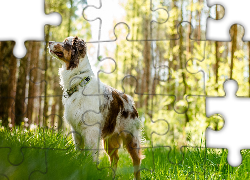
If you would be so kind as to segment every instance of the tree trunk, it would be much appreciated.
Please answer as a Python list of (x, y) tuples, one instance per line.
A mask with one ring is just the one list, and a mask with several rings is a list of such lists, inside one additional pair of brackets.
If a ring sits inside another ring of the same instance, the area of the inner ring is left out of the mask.
[(28, 122), (29, 126), (32, 122), (34, 122), (32, 118), (33, 118), (32, 116), (35, 108), (34, 105), (34, 101), (36, 97), (36, 90), (37, 92), (36, 84), (35, 84), (37, 81), (37, 70), (34, 68), (37, 68), (38, 61), (39, 55), (39, 51), (37, 51), (37, 48), (39, 48), (38, 42), (32, 42), (31, 44), (32, 48), (30, 56), (30, 68), (29, 90), (27, 110), (27, 114)]
[(232, 43), (231, 54), (231, 58), (230, 73), (230, 79), (234, 78), (233, 77), (233, 73), (234, 61), (234, 54), (236, 50), (237, 46), (237, 25), (233, 25), (232, 30), (232, 41), (231, 45)]
[(14, 80), (14, 74), (13, 74), (16, 68), (14, 67), (16, 63), (16, 58), (15, 60), (12, 52), (13, 52), (14, 43), (12, 42), (1, 42), (0, 55), (1, 55), (0, 59), (1, 63), (1, 72), (0, 77), (1, 75), (0, 84), (0, 111), (0, 119), (2, 120), (2, 124), (4, 127), (8, 127), (9, 123), (10, 113), (10, 109), (14, 101), (14, 97), (10, 97), (14, 94), (11, 88), (15, 88), (13, 86), (13, 82), (11, 83), (9, 82)]
[[(186, 47), (187, 55), (187, 59), (191, 58), (190, 57), (190, 53), (191, 49), (190, 44), (190, 38), (192, 27), (190, 23), (188, 26), (188, 29), (186, 39), (186, 45), (187, 43)], [(192, 8), (189, 15), (189, 21), (191, 24), (192, 18)], [(193, 0), (189, 0), (192, 2), (190, 2), (191, 4), (191, 8), (193, 5)]]
[[(215, 68), (215, 89), (217, 92), (218, 94), (218, 81), (219, 75), (218, 77), (219, 62), (219, 42), (215, 41), (215, 57), (216, 61)], [(218, 8), (216, 4), (216, 19), (218, 19)]]
[[(201, 11), (199, 11), (198, 14), (198, 36), (197, 34), (198, 40), (202, 39), (201, 38)], [(199, 0), (199, 4), (203, 3), (201, 2), (203, 1)], [(200, 45), (200, 41), (199, 40), (198, 42), (199, 46)]]
[[(15, 122), (15, 116), (14, 101), (16, 93), (16, 77), (17, 61), (16, 57), (12, 54), (11, 55), (9, 65), (9, 70), (10, 74), (9, 77), (8, 93), (8, 97), (12, 97), (8, 99), (8, 117), (12, 118), (11, 119), (11, 123), (14, 128)], [(14, 43), (12, 43), (12, 48), (14, 47)]]
[[(47, 54), (48, 54), (47, 50), (49, 38), (50, 28), (50, 24), (49, 26), (48, 24), (47, 29), (45, 36), (45, 40), (44, 55), (44, 67), (45, 71), (44, 76), (45, 81), (48, 81), (48, 76), (47, 72), (48, 66), (48, 59)], [(43, 119), (43, 126), (45, 127), (47, 126), (48, 114), (47, 116), (48, 112), (48, 105), (47, 88), (47, 83), (45, 83), (44, 90), (44, 102)]]
[[(144, 32), (144, 36), (146, 40), (145, 42), (144, 40), (144, 44), (143, 57), (145, 65), (144, 68), (144, 78), (145, 76), (144, 83), (144, 92), (148, 93), (150, 90), (150, 80), (151, 72), (150, 74), (151, 64), (151, 50), (150, 41), (146, 41), (149, 39), (149, 31), (150, 21), (149, 19), (145, 19)], [(144, 105), (146, 109), (146, 113), (148, 113), (148, 108), (149, 96), (146, 96), (144, 103)]]
[[(183, 29), (181, 25), (180, 27), (180, 31), (179, 48), (179, 60), (182, 77), (184, 86), (184, 93), (182, 94), (183, 98), (187, 93), (187, 85), (185, 72), (186, 70), (184, 69), (186, 62), (185, 63), (185, 58), (182, 58), (183, 52)], [(189, 118), (187, 112), (186, 110), (185, 115), (185, 127), (186, 125), (189, 121)], [(183, 17), (182, 5), (181, 6), (181, 21), (183, 21), (182, 15)], [(182, 3), (183, 5), (183, 0), (182, 1)]]
[(68, 22), (69, 20), (68, 25), (68, 38), (70, 36), (71, 30), (71, 26), (72, 20), (71, 20), (73, 13), (73, 0), (70, 0), (70, 8), (69, 17)]
[[(26, 83), (27, 83), (26, 78), (28, 74), (29, 64), (30, 60), (29, 59), (32, 47), (32, 43), (28, 41), (27, 46), (27, 52), (26, 56), (22, 59), (20, 60), (20, 64), (19, 68), (17, 84), (16, 93), (15, 107), (16, 121), (16, 125), (20, 126), (24, 118), (25, 107), (26, 105), (25, 101), (25, 97)], [(28, 111), (28, 109), (25, 110)]]
[(248, 42), (248, 49), (249, 55), (248, 53), (249, 58), (248, 62), (249, 60), (249, 70), (248, 74), (249, 74), (248, 80), (249, 88), (249, 98), (250, 96), (250, 42)]

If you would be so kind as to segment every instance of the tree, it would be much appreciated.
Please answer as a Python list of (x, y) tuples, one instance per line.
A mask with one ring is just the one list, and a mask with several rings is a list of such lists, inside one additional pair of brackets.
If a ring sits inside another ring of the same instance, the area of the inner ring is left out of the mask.
[(28, 58), (30, 51), (31, 47), (32, 47), (30, 42), (27, 42), (27, 46), (28, 52), (25, 57), (19, 60), (20, 62), (20, 63), (17, 82), (16, 91), (15, 108), (16, 121), (16, 125), (20, 126), (22, 121), (23, 121), (25, 108), (25, 98), (26, 82), (28, 71)]
[[(215, 58), (216, 62), (215, 67), (215, 85), (216, 83), (215, 88), (215, 89), (218, 93), (218, 85), (217, 87), (218, 83), (219, 74), (218, 76), (219, 64), (219, 42), (217, 41), (215, 41)], [(218, 12), (219, 14), (218, 9), (218, 5), (216, 5), (216, 19), (218, 19)]]
[[(9, 75), (8, 92), (7, 90), (8, 94), (7, 97), (11, 97), (12, 98), (8, 98), (8, 117), (10, 117), (12, 126), (14, 126), (15, 122), (15, 118), (14, 105), (15, 102), (14, 101), (16, 93), (16, 76), (17, 64), (17, 60), (13, 53), (10, 55), (9, 70), (10, 75)], [(14, 44), (12, 41), (11, 47), (14, 48)]]
[(237, 48), (237, 25), (233, 25), (231, 29), (232, 29), (232, 34), (231, 38), (232, 36), (231, 49), (231, 57), (230, 72), (230, 80), (231, 78), (232, 80), (233, 76), (234, 60), (236, 48)]

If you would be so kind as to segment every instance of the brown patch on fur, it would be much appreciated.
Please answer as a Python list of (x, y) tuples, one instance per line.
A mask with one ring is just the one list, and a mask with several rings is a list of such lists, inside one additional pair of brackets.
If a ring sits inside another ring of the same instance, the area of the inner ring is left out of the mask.
[(73, 39), (71, 49), (71, 58), (69, 62), (69, 66), (67, 67), (68, 71), (69, 69), (73, 69), (78, 66), (79, 62), (80, 57), (81, 58), (85, 58), (84, 57), (86, 54), (86, 44), (81, 38), (80, 40), (77, 36)]
[(129, 112), (125, 110), (122, 112), (122, 116), (125, 118), (127, 118), (129, 114)]
[[(127, 118), (129, 114), (129, 112), (125, 110), (123, 110), (121, 115), (123, 116), (121, 117)], [(122, 94), (121, 96), (128, 104), (128, 98), (126, 94)]]
[(129, 114), (132, 116), (130, 117), (134, 119), (136, 116), (138, 119), (138, 113), (134, 105), (131, 107), (133, 107), (133, 111)]
[(108, 135), (113, 133), (116, 125), (116, 120), (118, 115), (120, 111), (124, 109), (124, 105), (122, 100), (121, 97), (118, 92), (114, 91), (112, 91), (112, 95), (113, 99), (110, 103), (109, 113), (108, 114), (106, 118), (104, 126), (102, 130), (102, 137), (106, 137)]
[[(127, 112), (129, 111), (123, 111), (122, 114), (124, 118), (127, 118), (129, 114), (130, 114), (130, 115), (133, 120), (136, 116), (138, 119), (138, 113), (134, 105), (132, 105), (133, 111)], [(123, 94), (122, 97), (127, 103), (129, 103), (128, 98), (126, 94)]]
[(128, 102), (128, 98), (126, 94), (124, 94), (123, 93), (122, 98), (126, 100), (127, 104)]

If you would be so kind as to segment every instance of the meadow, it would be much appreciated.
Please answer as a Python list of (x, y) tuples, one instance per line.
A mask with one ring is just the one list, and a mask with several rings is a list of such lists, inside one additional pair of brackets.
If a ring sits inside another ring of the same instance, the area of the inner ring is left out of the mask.
[[(89, 151), (75, 150), (71, 135), (67, 135), (50, 129), (38, 128), (34, 130), (26, 130), (14, 129), (10, 131), (3, 128), (0, 131), (0, 176), (2, 178), (7, 176), (10, 179), (68, 179), (112, 179), (113, 171), (109, 166), (108, 155), (100, 155), (98, 166), (94, 163)], [(160, 147), (148, 148), (143, 149), (143, 153), (145, 157), (142, 162), (141, 169), (141, 173), (142, 179), (249, 179), (250, 161), (249, 150), (242, 150), (243, 160), (242, 164), (237, 167), (231, 167), (227, 162), (227, 150), (223, 149), (210, 149), (202, 147), (184, 147), (180, 150), (174, 147), (170, 152), (170, 147)], [(132, 162), (127, 152), (121, 148), (119, 152), (119, 161), (115, 179), (133, 179), (133, 173)]]

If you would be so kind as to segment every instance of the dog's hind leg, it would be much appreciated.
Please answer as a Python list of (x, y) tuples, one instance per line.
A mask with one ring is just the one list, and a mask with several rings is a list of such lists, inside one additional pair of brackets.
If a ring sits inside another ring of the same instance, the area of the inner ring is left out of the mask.
[(134, 137), (130, 134), (127, 134), (123, 136), (123, 141), (131, 157), (132, 157), (134, 169), (134, 176), (136, 180), (139, 180), (140, 178), (140, 166), (142, 158), (142, 155), (140, 147), (140, 140), (139, 142), (138, 138)]
[(116, 172), (118, 162), (119, 158), (118, 154), (118, 150), (120, 146), (121, 142), (120, 138), (118, 134), (116, 134), (104, 140), (104, 146), (106, 151), (110, 158), (111, 167), (113, 168), (114, 172)]

